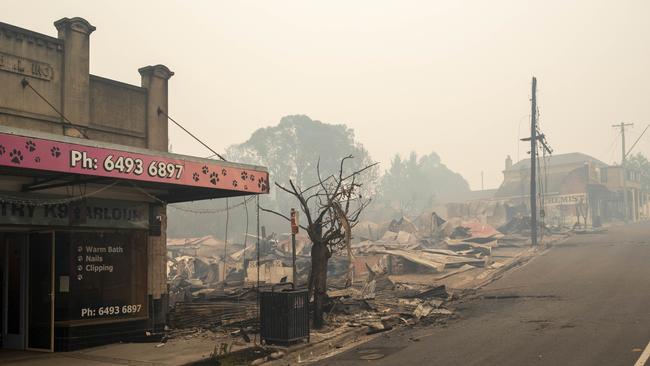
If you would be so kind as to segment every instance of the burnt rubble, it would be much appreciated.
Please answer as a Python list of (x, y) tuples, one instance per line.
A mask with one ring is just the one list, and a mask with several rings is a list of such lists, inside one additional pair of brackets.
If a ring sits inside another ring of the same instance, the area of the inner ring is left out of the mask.
[[(454, 312), (451, 301), (457, 294), (503, 267), (529, 245), (525, 218), (514, 220), (503, 226), (505, 234), (478, 219), (454, 218), (447, 221), (434, 213), (427, 216), (432, 220), (410, 220), (404, 217), (381, 224), (366, 221), (361, 224), (362, 230), (357, 229), (352, 247), (351, 265), (347, 253), (337, 253), (331, 257), (328, 264), (329, 302), (327, 306), (326, 319), (329, 327), (352, 326), (366, 326), (377, 331), (389, 329), (397, 324), (414, 324), (428, 318), (437, 319), (452, 316)], [(169, 325), (176, 329), (196, 327), (200, 328), (239, 327), (255, 325), (257, 316), (256, 287), (258, 283), (262, 289), (282, 283), (295, 283), (306, 287), (311, 263), (310, 254), (311, 245), (307, 237), (299, 234), (296, 239), (296, 252), (297, 279), (292, 279), (292, 259), (290, 234), (272, 234), (260, 238), (260, 257), (258, 263), (256, 246), (244, 243), (225, 243), (211, 236), (207, 237), (170, 240), (168, 244), (168, 278), (170, 297)], [(353, 274), (352, 284), (346, 282), (348, 272), (351, 267)], [(258, 237), (250, 236), (243, 241), (256, 244)]]

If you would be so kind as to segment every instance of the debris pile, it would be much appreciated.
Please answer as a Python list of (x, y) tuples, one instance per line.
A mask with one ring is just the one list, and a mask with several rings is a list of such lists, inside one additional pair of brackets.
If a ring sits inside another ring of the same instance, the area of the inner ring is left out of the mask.
[(217, 294), (213, 293), (200, 300), (193, 299), (177, 302), (168, 314), (168, 324), (173, 328), (178, 329), (195, 327), (215, 330), (225, 325), (244, 324), (256, 318), (257, 314), (256, 295), (256, 291), (249, 289), (244, 290), (229, 294), (223, 293)]
[[(526, 229), (525, 218), (512, 220), (498, 230), (478, 218), (470, 219), (457, 217), (444, 219), (434, 212), (411, 220), (404, 217), (380, 224), (367, 221), (352, 229), (356, 236), (351, 246), (351, 256), (346, 251), (336, 252), (328, 261), (329, 302), (325, 317), (330, 326), (349, 327), (368, 326), (374, 333), (389, 329), (398, 324), (413, 324), (423, 321), (442, 321), (455, 313), (449, 302), (458, 291), (487, 273), (502, 267), (524, 247), (528, 239), (521, 234)], [(212, 237), (170, 240), (168, 247), (168, 277), (170, 292), (169, 324), (174, 328), (200, 327), (211, 329), (233, 325), (249, 325), (256, 316), (256, 300), (254, 287), (259, 279), (260, 285), (269, 287), (275, 284), (291, 282), (306, 286), (309, 280), (311, 243), (306, 235), (300, 233), (296, 238), (296, 256), (297, 278), (293, 280), (291, 234), (272, 234), (267, 236), (262, 229), (259, 263), (257, 259), (257, 248), (245, 242), (257, 243), (257, 237), (249, 235), (242, 244), (226, 243)], [(351, 283), (347, 280), (350, 267), (353, 275)]]

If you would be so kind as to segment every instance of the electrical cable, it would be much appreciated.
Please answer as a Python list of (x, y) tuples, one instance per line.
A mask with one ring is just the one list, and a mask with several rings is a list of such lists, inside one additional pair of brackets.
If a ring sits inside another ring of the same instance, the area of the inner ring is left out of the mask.
[(163, 115), (170, 120), (179, 127), (185, 132), (209, 150), (215, 155), (212, 156), (218, 156), (221, 160), (226, 161), (227, 161), (223, 156), (218, 153), (204, 142), (193, 134), (183, 126), (172, 118), (159, 107), (158, 106), (157, 112), (160, 116), (161, 113)]
[[(168, 203), (154, 196), (150, 196), (157, 200), (158, 202), (169, 205), (168, 207), (181, 211), (196, 214), (211, 214), (222, 213), (226, 211), (226, 208), (218, 209), (192, 209)], [(230, 207), (229, 209), (233, 209), (242, 206), (250, 201), (254, 198), (253, 194), (244, 200), (244, 202), (238, 204)]]
[(537, 154), (536, 158), (537, 162), (536, 167), (537, 171), (536, 174), (537, 184), (538, 190), (537, 188), (538, 207), (540, 215), (543, 209), (542, 205), (542, 201), (541, 170), (541, 160), (539, 156), (540, 150), (541, 149), (537, 148)]
[(260, 289), (259, 291), (260, 285), (260, 213), (259, 194), (256, 198), (257, 214), (256, 212), (257, 221), (256, 219), (257, 229), (257, 284), (256, 289), (257, 289), (256, 293), (257, 297), (257, 309), (258, 323), (261, 327), (260, 298)]
[(78, 130), (84, 137), (84, 138), (89, 139), (89, 138), (84, 130), (88, 127), (79, 125), (73, 123), (66, 117), (46, 98), (33, 87), (26, 78), (21, 79), (21, 84), (23, 88), (28, 87), (52, 108), (63, 120), (65, 122), (71, 126), (77, 128), (82, 128)]
[(542, 218), (543, 227), (546, 227), (545, 221), (547, 214), (546, 209), (547, 211), (546, 201), (545, 201), (548, 194), (548, 168), (549, 160), (546, 149), (542, 149), (543, 168), (542, 183), (542, 207), (544, 211), (544, 215)]
[(613, 159), (613, 153), (617, 145), (617, 143), (619, 140), (619, 136), (617, 135), (615, 135), (611, 142), (605, 151), (604, 154), (610, 156), (611, 159)]
[(625, 153), (625, 157), (630, 154), (633, 149), (639, 141), (643, 136), (650, 126), (650, 124), (648, 124), (641, 134), (639, 136), (635, 141), (628, 151)]
[[(246, 227), (244, 237), (244, 246), (242, 254), (242, 268), (246, 274), (246, 255), (247, 243), (248, 235), (249, 223), (249, 219), (248, 208), (246, 203), (246, 199), (244, 199), (242, 203), (244, 204), (245, 209), (246, 223)], [(240, 300), (240, 296), (237, 297), (237, 301), (239, 304)]]
[(242, 265), (245, 269), (246, 254), (249, 226), (249, 216), (248, 207), (245, 198), (242, 203), (244, 204), (246, 221), (245, 231), (244, 240), (244, 245), (242, 257)]
[[(548, 165), (550, 162), (551, 158), (550, 154), (546, 156), (546, 151), (544, 151), (544, 195), (546, 196), (548, 193)], [(546, 205), (546, 202), (544, 202), (544, 205)], [(546, 208), (543, 209), (546, 210)]]
[(526, 114), (519, 119), (518, 128), (517, 141), (517, 145), (516, 143), (517, 149), (516, 162), (518, 162), (520, 157), (520, 152), (521, 132), (521, 124), (524, 119), (524, 118), (528, 118), (530, 115), (531, 114)]
[(4, 202), (12, 204), (35, 206), (56, 205), (69, 203), (81, 200), (95, 195), (116, 185), (119, 182), (116, 180), (110, 184), (100, 188), (95, 191), (89, 193), (85, 193), (75, 197), (71, 197), (59, 199), (35, 198), (31, 198), (1, 194), (0, 195), (0, 202)]
[(226, 214), (225, 233), (224, 246), (223, 267), (224, 265), (223, 272), (223, 280), (225, 283), (226, 279), (226, 266), (227, 252), (228, 238), (229, 216), (229, 200), (230, 199), (226, 198)]

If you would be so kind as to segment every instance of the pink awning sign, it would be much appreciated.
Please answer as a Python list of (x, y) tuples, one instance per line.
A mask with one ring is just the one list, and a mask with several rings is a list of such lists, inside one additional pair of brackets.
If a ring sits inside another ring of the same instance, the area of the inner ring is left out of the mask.
[(166, 153), (159, 153), (149, 150), (126, 148), (122, 150), (115, 148), (107, 148), (27, 136), (10, 133), (0, 133), (0, 166), (93, 176), (207, 188), (246, 192), (253, 194), (269, 193), (269, 174), (263, 168), (229, 163)]

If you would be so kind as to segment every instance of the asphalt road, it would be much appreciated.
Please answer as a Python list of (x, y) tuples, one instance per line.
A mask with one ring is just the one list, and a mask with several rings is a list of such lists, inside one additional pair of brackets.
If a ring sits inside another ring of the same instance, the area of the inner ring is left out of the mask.
[[(458, 319), (449, 321), (446, 326), (433, 326), (394, 331), (365, 344), (323, 361), (318, 365), (337, 365), (360, 364), (418, 366), (429, 365), (510, 365), (514, 366), (529, 365), (605, 365), (610, 366), (619, 365), (634, 366), (650, 341), (650, 222), (610, 228), (605, 234), (577, 235), (554, 247), (482, 289), (476, 298), (466, 300), (456, 306)], [(367, 358), (379, 358), (370, 362)]]

